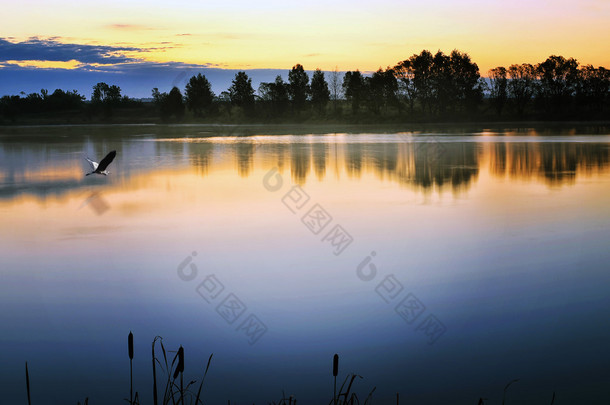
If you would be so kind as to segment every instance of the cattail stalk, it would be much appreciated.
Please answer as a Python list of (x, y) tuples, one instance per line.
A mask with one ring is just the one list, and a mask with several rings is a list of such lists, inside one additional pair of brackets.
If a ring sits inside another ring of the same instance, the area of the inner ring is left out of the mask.
[(133, 369), (132, 364), (134, 352), (133, 341), (133, 335), (131, 331), (130, 332), (128, 336), (128, 353), (130, 361), (130, 404), (133, 405), (133, 372), (132, 374)]
[(333, 395), (334, 405), (337, 405), (336, 386), (336, 382), (338, 373), (338, 366), (339, 358), (338, 354), (335, 354), (333, 358), (333, 367), (334, 387), (334, 393)]

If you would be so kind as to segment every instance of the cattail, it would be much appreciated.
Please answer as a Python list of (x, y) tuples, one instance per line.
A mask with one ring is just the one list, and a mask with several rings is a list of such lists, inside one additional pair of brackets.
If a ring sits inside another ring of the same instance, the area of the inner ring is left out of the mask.
[(133, 369), (132, 365), (134, 349), (133, 351), (133, 335), (131, 331), (130, 332), (128, 336), (128, 353), (130, 361), (130, 405), (133, 405)]
[(133, 335), (131, 331), (130, 332), (128, 336), (128, 352), (130, 360), (133, 359), (134, 354), (133, 339)]
[(338, 354), (335, 354), (333, 358), (333, 370), (334, 384), (333, 401), (334, 405), (338, 404), (337, 403), (336, 388), (336, 383), (338, 372), (338, 368), (339, 358)]
[(338, 374), (338, 366), (339, 358), (338, 354), (335, 354), (333, 360), (333, 375), (335, 378)]

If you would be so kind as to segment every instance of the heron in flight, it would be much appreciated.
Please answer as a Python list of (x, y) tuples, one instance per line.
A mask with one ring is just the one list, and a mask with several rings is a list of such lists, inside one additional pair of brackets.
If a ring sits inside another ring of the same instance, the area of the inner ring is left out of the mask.
[(85, 158), (89, 163), (91, 165), (92, 171), (86, 174), (86, 176), (96, 173), (96, 174), (107, 175), (110, 173), (106, 169), (116, 156), (116, 152), (117, 151), (113, 150), (106, 155), (99, 163), (93, 161), (87, 157)]

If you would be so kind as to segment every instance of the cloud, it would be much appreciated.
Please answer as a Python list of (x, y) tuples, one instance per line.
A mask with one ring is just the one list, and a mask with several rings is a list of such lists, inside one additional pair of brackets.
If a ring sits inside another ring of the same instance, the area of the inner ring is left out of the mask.
[(112, 24), (105, 26), (108, 28), (118, 30), (136, 31), (145, 30), (157, 30), (157, 28), (145, 26), (143, 25), (133, 24), (129, 24), (115, 23), (117, 24)]
[(71, 43), (64, 43), (65, 39), (56, 37), (41, 39), (36, 37), (20, 42), (4, 37), (0, 39), (0, 96), (13, 94), (38, 92), (42, 89), (73, 89), (88, 97), (94, 84), (100, 82), (118, 85), (122, 89), (122, 93), (131, 97), (150, 97), (152, 87), (157, 87), (162, 91), (169, 91), (173, 85), (183, 89), (189, 77), (198, 73), (204, 73), (212, 85), (213, 91), (217, 94), (228, 89), (238, 70), (244, 70), (253, 80), (255, 90), (261, 82), (273, 82), (277, 75), (287, 75), (288, 71), (275, 69), (249, 69), (246, 65), (240, 69), (232, 69), (222, 63), (207, 63), (161, 62), (149, 61), (137, 57), (151, 51), (180, 46), (180, 44), (169, 42), (161, 44), (146, 44), (141, 47), (133, 47), (126, 43), (112, 46)]
[(59, 42), (56, 37), (47, 39), (42, 39), (34, 37), (22, 42), (12, 42), (4, 38), (0, 38), (0, 62), (13, 61), (48, 61), (67, 62), (72, 60), (76, 60), (85, 64), (109, 64), (133, 62), (137, 62), (141, 60), (133, 57), (126, 56), (126, 53), (141, 52), (146, 52), (147, 50), (142, 48), (122, 46), (92, 45)]

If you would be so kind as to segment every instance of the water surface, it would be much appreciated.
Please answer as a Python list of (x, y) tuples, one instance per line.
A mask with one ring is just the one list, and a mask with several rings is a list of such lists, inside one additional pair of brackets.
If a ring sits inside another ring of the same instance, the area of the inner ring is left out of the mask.
[[(199, 379), (211, 352), (214, 356), (203, 394), (207, 403), (267, 403), (280, 400), (283, 391), (305, 403), (327, 403), (332, 397), (332, 355), (340, 354), (340, 378), (354, 372), (362, 376), (353, 385), (362, 401), (374, 387), (375, 403), (393, 403), (396, 392), (411, 403), (476, 403), (481, 396), (500, 404), (505, 384), (519, 378), (507, 392), (507, 403), (548, 403), (554, 391), (562, 403), (605, 403), (610, 375), (608, 269), (610, 233), (610, 131), (605, 128), (431, 129), (413, 132), (367, 130), (313, 134), (260, 127), (139, 126), (2, 128), (0, 135), (0, 290), (3, 398), (15, 402), (25, 400), (23, 365), (28, 360), (35, 404), (75, 403), (89, 397), (92, 403), (118, 403), (129, 395), (129, 364), (125, 340), (130, 330), (135, 336), (135, 387), (144, 403), (151, 403), (151, 339), (161, 334), (168, 349), (186, 349), (186, 379)], [(84, 176), (88, 169), (84, 156), (100, 159), (110, 150), (118, 150), (108, 176)]]

